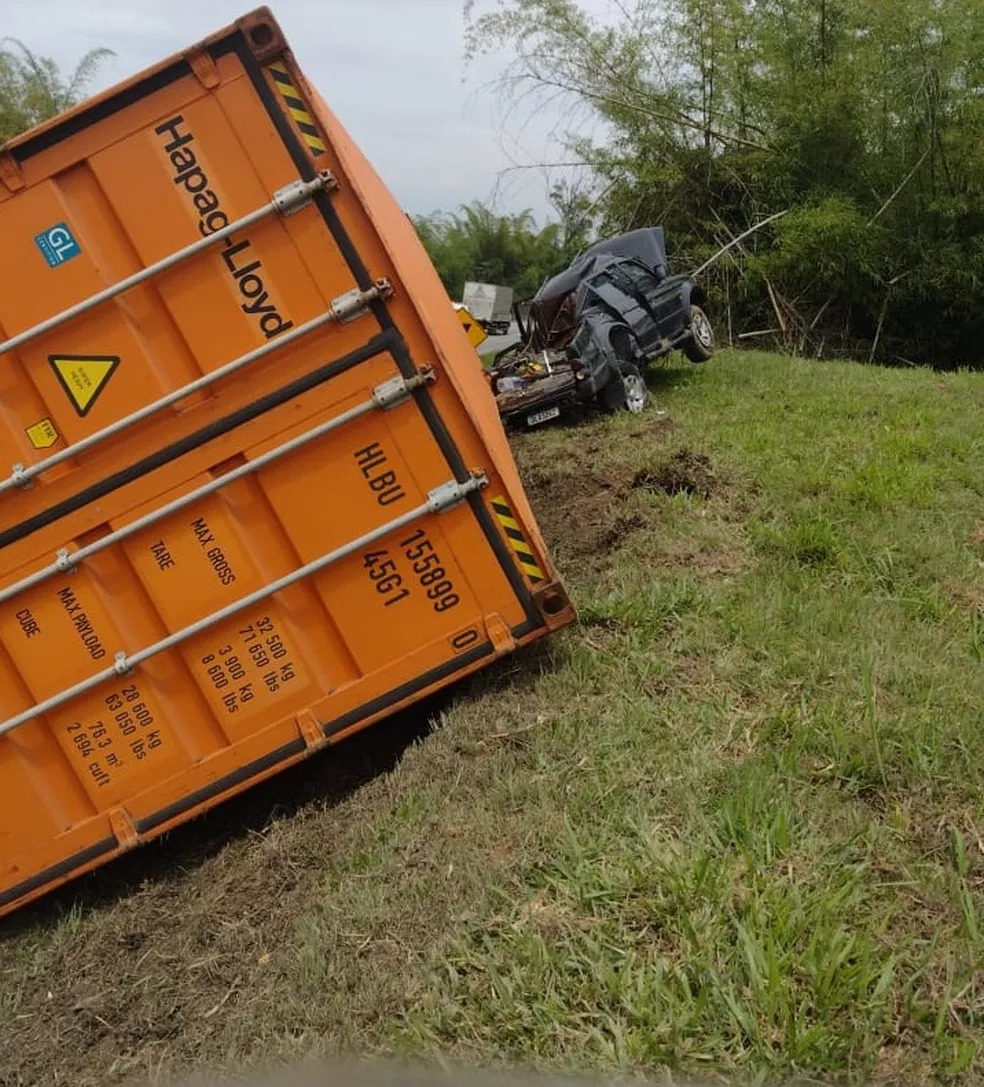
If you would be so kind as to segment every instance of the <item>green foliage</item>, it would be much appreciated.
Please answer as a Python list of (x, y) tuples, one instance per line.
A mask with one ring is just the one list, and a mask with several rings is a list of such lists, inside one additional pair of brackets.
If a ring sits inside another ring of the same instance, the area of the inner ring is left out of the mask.
[[(837, 194), (794, 209), (776, 224), (774, 244), (759, 257), (749, 262), (749, 287), (760, 292), (766, 280), (781, 285), (783, 293), (792, 297), (811, 293), (829, 301), (835, 313), (850, 312), (857, 307), (877, 312), (885, 291), (884, 282), (888, 279), (890, 240), (877, 224), (869, 224), (852, 199)], [(875, 330), (866, 328), (860, 315), (855, 318), (858, 334), (871, 336)]]
[(19, 133), (60, 113), (78, 102), (103, 62), (114, 54), (105, 48), (89, 50), (69, 76), (63, 75), (53, 60), (35, 54), (19, 41), (7, 39), (0, 50), (0, 142), (6, 141)]
[(659, 223), (667, 230), (671, 258), (681, 272), (698, 266), (739, 233), (777, 211), (792, 213), (714, 264), (707, 276), (719, 315), (727, 307), (734, 334), (775, 326), (785, 347), (807, 353), (855, 352), (889, 361), (900, 359), (943, 365), (984, 365), (984, 270), (980, 237), (984, 230), (984, 31), (977, 0), (898, 0), (890, 5), (848, 0), (640, 0), (613, 6), (612, 22), (591, 19), (574, 0), (509, 0), (492, 11), (470, 4), (469, 47), (473, 53), (507, 47), (517, 58), (504, 78), (515, 93), (565, 94), (600, 118), (605, 137), (597, 146), (572, 138), (572, 146), (595, 170), (601, 191), (602, 230), (615, 231)]
[(460, 208), (457, 213), (437, 213), (413, 219), (417, 231), (451, 297), (460, 300), (465, 281), (473, 280), (511, 286), (519, 299), (532, 295), (544, 279), (560, 270), (586, 243), (590, 229), (590, 214), (584, 197), (564, 186), (554, 189), (553, 202), (562, 218), (538, 229), (530, 210), (514, 215), (498, 215), (478, 201)]

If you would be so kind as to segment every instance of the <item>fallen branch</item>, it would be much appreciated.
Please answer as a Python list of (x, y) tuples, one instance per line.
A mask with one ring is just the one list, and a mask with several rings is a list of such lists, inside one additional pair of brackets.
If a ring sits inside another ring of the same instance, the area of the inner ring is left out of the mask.
[(827, 299), (819, 309), (808, 327), (808, 331), (812, 331), (816, 326), (823, 314), (834, 300), (835, 296), (832, 296)]
[(763, 227), (787, 214), (790, 209), (785, 209), (766, 218), (745, 231), (721, 248), (698, 268), (690, 274), (693, 279), (699, 275), (726, 252)]
[(928, 147), (914, 166), (899, 185), (888, 198), (879, 209), (869, 220), (867, 224), (869, 227), (875, 223), (880, 216), (884, 213), (906, 186), (920, 168), (927, 157), (930, 149)]
[(729, 347), (733, 345), (734, 341), (732, 319), (732, 312), (730, 290), (730, 275), (726, 275), (725, 280), (725, 290), (727, 315), (728, 337)]
[(787, 325), (778, 303), (775, 291), (768, 277), (764, 277), (768, 293), (775, 313), (779, 322), (780, 327), (784, 336), (787, 334)]
[(889, 296), (886, 292), (881, 308), (875, 335), (869, 354), (868, 364), (873, 363), (883, 326), (888, 306)]

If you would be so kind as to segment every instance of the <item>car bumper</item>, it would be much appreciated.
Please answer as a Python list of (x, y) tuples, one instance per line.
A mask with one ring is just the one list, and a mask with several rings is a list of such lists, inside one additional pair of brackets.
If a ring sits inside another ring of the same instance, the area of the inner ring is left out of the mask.
[(537, 416), (559, 409), (557, 415), (561, 414), (573, 404), (591, 397), (591, 390), (588, 382), (581, 382), (572, 377), (566, 377), (562, 380), (551, 381), (546, 379), (521, 392), (501, 394), (495, 398), (500, 416), (507, 427), (524, 428), (537, 425), (546, 419), (535, 420)]

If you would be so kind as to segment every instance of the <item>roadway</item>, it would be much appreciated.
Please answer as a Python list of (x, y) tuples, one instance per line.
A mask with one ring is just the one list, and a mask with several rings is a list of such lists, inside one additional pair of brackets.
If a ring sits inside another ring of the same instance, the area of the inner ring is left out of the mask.
[(491, 336), (481, 343), (477, 350), (482, 355), (492, 354), (497, 353), (514, 343), (520, 338), (517, 326), (513, 323), (508, 334), (497, 336)]

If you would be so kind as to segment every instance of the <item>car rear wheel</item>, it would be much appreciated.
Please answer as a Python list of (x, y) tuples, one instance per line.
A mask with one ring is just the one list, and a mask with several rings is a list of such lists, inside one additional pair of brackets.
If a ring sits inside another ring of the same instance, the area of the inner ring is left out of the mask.
[(696, 304), (691, 304), (691, 336), (684, 347), (684, 351), (690, 362), (699, 363), (709, 360), (714, 354), (714, 336), (711, 324), (704, 310)]
[(601, 394), (602, 404), (608, 412), (627, 411), (633, 414), (641, 413), (646, 407), (649, 397), (648, 389), (638, 369), (633, 366), (625, 366), (620, 374), (606, 385)]

